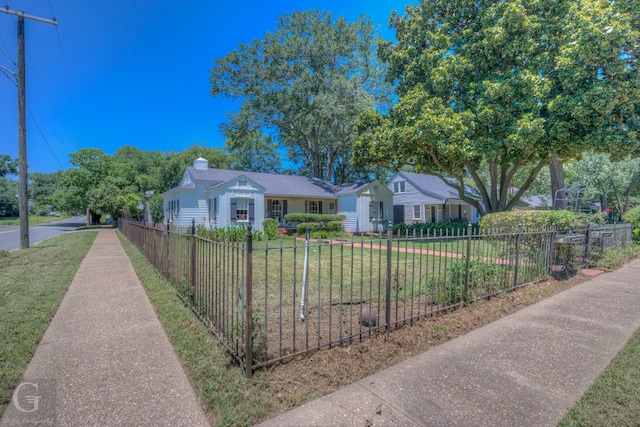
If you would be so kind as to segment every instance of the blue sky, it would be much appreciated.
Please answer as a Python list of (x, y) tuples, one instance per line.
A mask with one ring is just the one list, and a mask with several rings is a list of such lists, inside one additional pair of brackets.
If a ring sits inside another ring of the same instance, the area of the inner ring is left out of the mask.
[[(27, 103), (33, 117), (27, 115), (29, 172), (52, 172), (70, 167), (67, 154), (85, 147), (98, 147), (110, 154), (123, 145), (133, 145), (145, 150), (180, 151), (196, 143), (221, 148), (225, 138), (217, 131), (229, 111), (236, 111), (238, 103), (222, 98), (213, 98), (209, 93), (209, 72), (214, 60), (274, 29), (280, 15), (294, 11), (314, 8), (331, 12), (334, 17), (343, 16), (353, 22), (362, 13), (370, 16), (384, 39), (392, 39), (394, 35), (387, 27), (391, 10), (404, 11), (406, 0), (369, 1), (365, 0), (346, 0), (220, 1), (82, 0), (0, 0), (0, 6), (49, 19), (55, 16), (59, 26), (25, 20)], [(14, 83), (4, 74), (0, 74), (0, 153), (17, 157), (17, 92)], [(0, 12), (0, 66), (15, 71), (17, 18)]]

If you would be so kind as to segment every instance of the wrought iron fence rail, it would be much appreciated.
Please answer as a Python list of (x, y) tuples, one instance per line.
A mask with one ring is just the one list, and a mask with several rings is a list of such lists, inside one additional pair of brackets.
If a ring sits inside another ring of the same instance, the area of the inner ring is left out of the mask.
[(208, 328), (225, 342), (231, 355), (244, 366), (248, 376), (255, 369), (284, 361), (324, 348), (353, 342), (475, 301), (492, 297), (544, 279), (550, 275), (583, 266), (590, 257), (616, 247), (625, 247), (632, 239), (630, 224), (593, 226), (567, 234), (558, 234), (554, 227), (535, 230), (519, 227), (514, 230), (474, 230), (471, 226), (452, 232), (402, 233), (355, 237), (342, 234), (301, 238), (287, 236), (255, 243), (250, 228), (245, 238), (219, 241), (196, 235), (195, 226), (188, 230), (172, 230), (131, 221), (121, 221), (120, 230), (140, 248), (157, 270), (165, 276)]

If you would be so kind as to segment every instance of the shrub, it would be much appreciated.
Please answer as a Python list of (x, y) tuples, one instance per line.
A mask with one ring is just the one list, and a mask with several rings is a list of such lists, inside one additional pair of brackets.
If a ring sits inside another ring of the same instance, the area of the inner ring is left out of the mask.
[[(248, 229), (245, 225), (224, 227), (214, 227), (208, 228), (202, 224), (196, 225), (196, 235), (200, 237), (215, 241), (224, 242), (241, 242), (246, 241), (248, 233)], [(260, 241), (264, 239), (264, 233), (258, 230), (253, 231), (253, 241)]]
[(330, 221), (327, 223), (327, 227), (330, 232), (338, 232), (342, 231), (342, 221)]
[(492, 213), (485, 215), (480, 222), (480, 228), (484, 230), (493, 229), (499, 229), (505, 232), (512, 232), (517, 230), (518, 224), (525, 228), (532, 228), (537, 229), (550, 226), (556, 224), (556, 229), (560, 232), (568, 232), (574, 227), (580, 225), (585, 221), (579, 219), (574, 213), (565, 210), (547, 211), (531, 211), (517, 210), (515, 211)]
[[(394, 233), (400, 233), (401, 238), (406, 235), (413, 236), (414, 232), (417, 236), (430, 234), (431, 236), (438, 235), (465, 235), (466, 231), (468, 227), (468, 223), (462, 222), (443, 222), (439, 223), (424, 223), (402, 224), (396, 224), (393, 228)], [(472, 230), (476, 235), (480, 225), (476, 224), (472, 224)]]
[(302, 235), (306, 234), (306, 230), (308, 230), (311, 232), (315, 231), (320, 229), (321, 227), (319, 223), (311, 222), (307, 222), (305, 223), (301, 223), (297, 225), (297, 234)]
[(272, 240), (278, 237), (278, 223), (275, 219), (271, 218), (266, 218), (262, 223), (262, 225), (264, 232), (268, 238), (268, 239)]
[(285, 220), (292, 222), (309, 222), (326, 223), (332, 221), (343, 221), (346, 219), (346, 215), (328, 214), (320, 214), (298, 213), (291, 213), (285, 215)]
[(633, 239), (636, 241), (640, 241), (640, 205), (627, 211), (623, 216), (624, 221), (631, 223), (633, 227)]

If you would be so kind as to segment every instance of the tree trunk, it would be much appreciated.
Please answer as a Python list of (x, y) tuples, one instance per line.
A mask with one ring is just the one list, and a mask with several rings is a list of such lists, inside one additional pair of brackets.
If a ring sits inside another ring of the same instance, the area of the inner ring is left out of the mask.
[(567, 197), (565, 192), (559, 191), (565, 187), (564, 177), (563, 162), (559, 161), (556, 154), (552, 154), (549, 166), (551, 181), (551, 185), (552, 191), (551, 195), (553, 202), (553, 209), (558, 210), (567, 210)]
[(606, 195), (602, 194), (600, 196), (600, 204), (601, 212), (604, 212), (608, 207), (608, 203)]

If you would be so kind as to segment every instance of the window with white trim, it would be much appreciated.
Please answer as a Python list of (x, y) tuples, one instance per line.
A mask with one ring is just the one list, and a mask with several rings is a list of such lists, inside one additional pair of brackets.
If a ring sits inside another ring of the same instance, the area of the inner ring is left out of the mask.
[(282, 201), (280, 200), (273, 200), (271, 203), (271, 217), (279, 221), (282, 219), (283, 208)]
[(413, 219), (415, 220), (419, 220), (422, 218), (421, 213), (421, 206), (419, 205), (413, 205)]
[(397, 181), (393, 183), (394, 193), (405, 193), (406, 191), (405, 181)]
[(236, 217), (237, 221), (242, 222), (242, 221), (249, 222), (249, 214), (248, 210), (249, 206), (249, 199), (245, 198), (236, 198)]
[(319, 213), (319, 202), (317, 201), (309, 201), (308, 204), (308, 213), (315, 214)]

